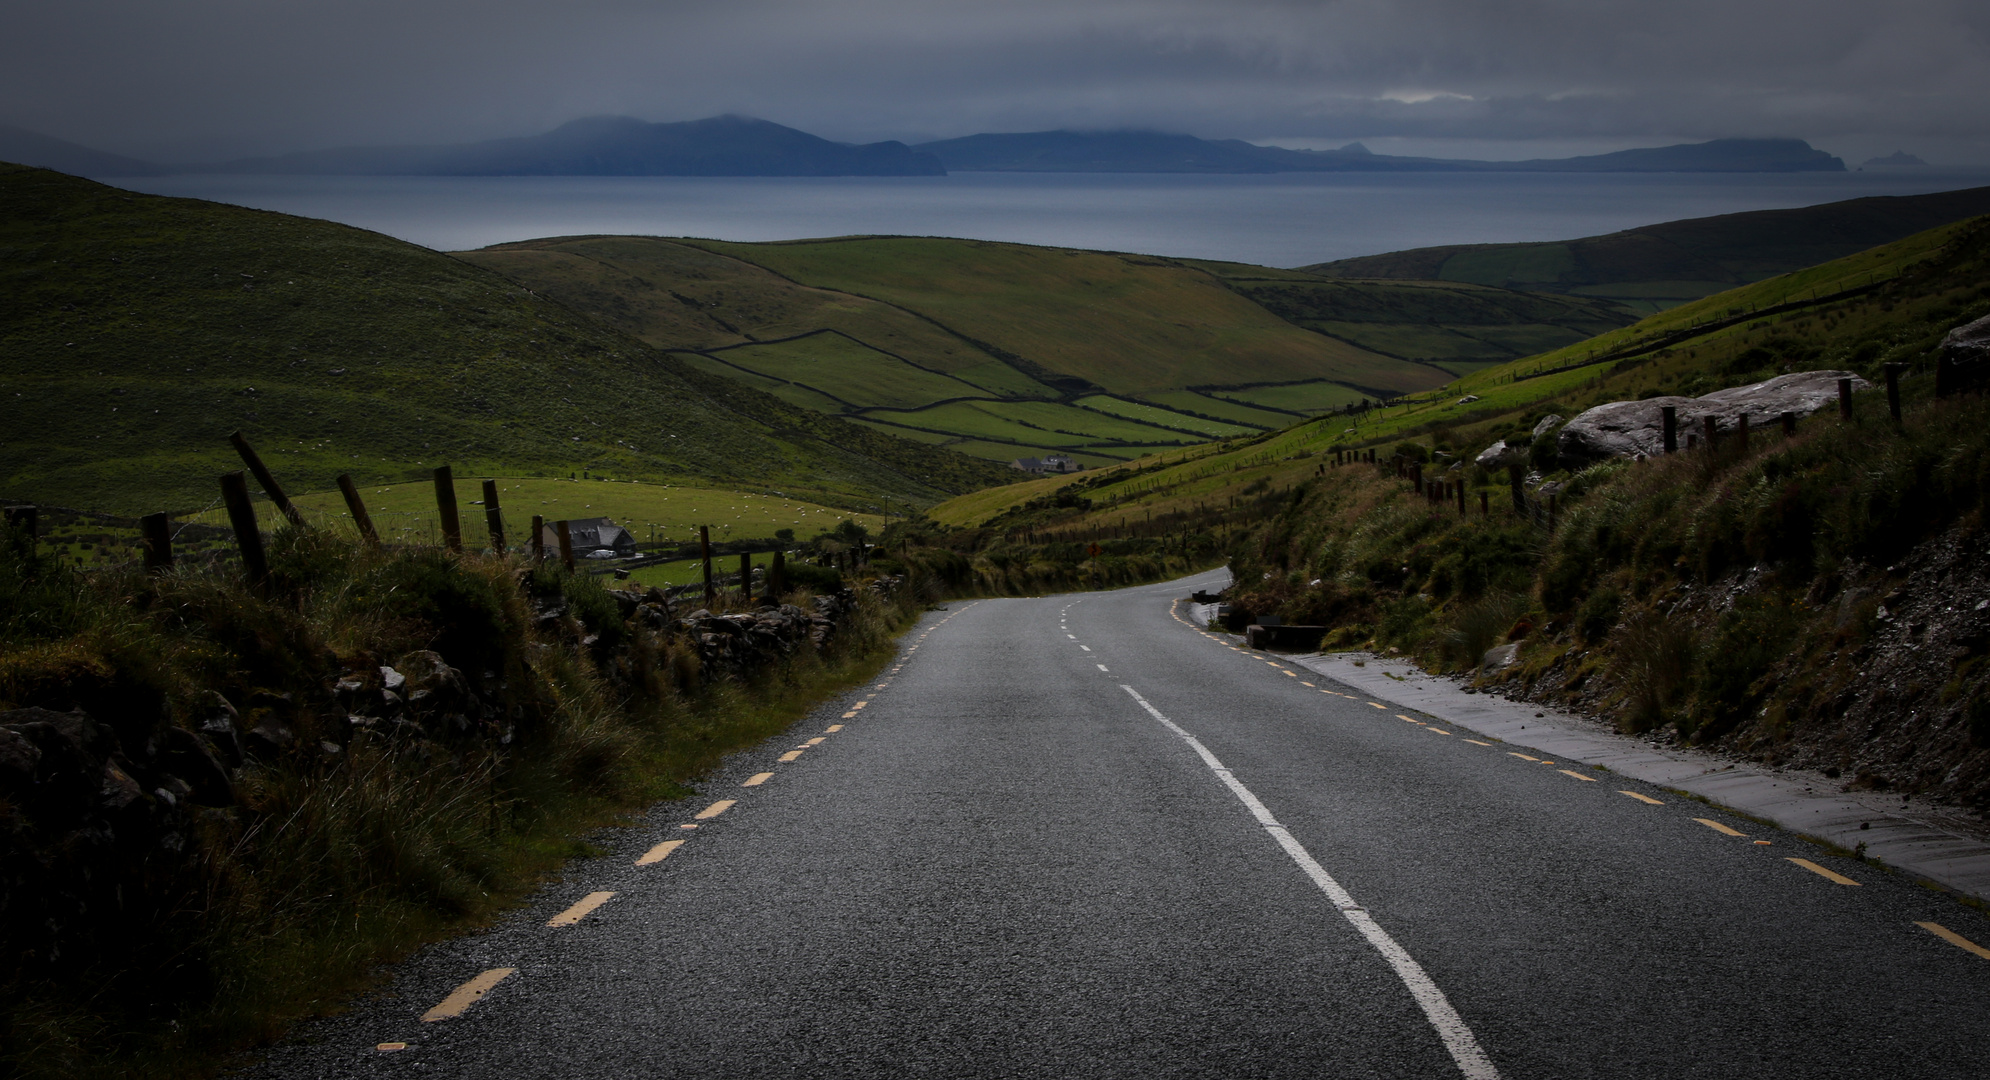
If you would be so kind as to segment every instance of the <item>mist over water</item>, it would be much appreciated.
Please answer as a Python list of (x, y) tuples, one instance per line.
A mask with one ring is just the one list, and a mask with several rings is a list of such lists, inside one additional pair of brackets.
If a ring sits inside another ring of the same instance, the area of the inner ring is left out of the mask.
[(111, 179), (120, 188), (211, 200), (343, 222), (440, 250), (464, 250), (508, 241), (576, 234), (629, 234), (759, 241), (876, 233), (959, 237), (1291, 266), (1428, 245), (1570, 239), (1681, 218), (1806, 205), (1874, 195), (1909, 195), (1990, 184), (1990, 172), (1906, 170), (1831, 174), (1279, 174), (1259, 176), (973, 173), (908, 178), (434, 177), (185, 176)]

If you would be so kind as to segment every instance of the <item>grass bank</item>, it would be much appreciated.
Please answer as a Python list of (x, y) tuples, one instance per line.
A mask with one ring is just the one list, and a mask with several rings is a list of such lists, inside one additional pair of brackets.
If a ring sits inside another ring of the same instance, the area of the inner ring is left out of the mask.
[(887, 591), (867, 582), (815, 605), (806, 595), (784, 617), (781, 646), (752, 655), (749, 634), (715, 652), (709, 620), (689, 628), (653, 603), (605, 590), (597, 579), (432, 549), (368, 550), (322, 532), (280, 532), (272, 538), (272, 580), (260, 591), (219, 572), (188, 570), (162, 576), (79, 571), (12, 538), (0, 556), (0, 708), (0, 816), (9, 843), (1, 874), (0, 1069), (17, 1077), (198, 1076), (373, 982), (385, 965), (422, 943), (488, 921), (585, 848), (584, 835), (654, 801), (688, 794), (685, 785), (727, 753), (779, 732), (821, 698), (869, 677), (934, 588), (926, 581)]

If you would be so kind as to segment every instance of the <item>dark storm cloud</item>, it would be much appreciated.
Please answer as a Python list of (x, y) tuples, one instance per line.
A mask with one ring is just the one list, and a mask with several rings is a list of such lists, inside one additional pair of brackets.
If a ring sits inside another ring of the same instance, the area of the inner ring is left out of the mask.
[(984, 130), (1140, 126), (1267, 140), (1381, 137), (1671, 139), (1764, 135), (1970, 147), (1990, 132), (1990, 4), (1949, 0), (1677, 0), (1673, 2), (1404, 0), (1156, 2), (905, 2), (901, 0), (646, 2), (639, 0), (70, 0), (15, 8), (0, 46), (0, 121), (121, 151), (258, 152), (361, 142), (456, 140), (536, 131), (586, 113), (623, 113), (661, 121), (740, 111), (843, 139), (936, 138)]

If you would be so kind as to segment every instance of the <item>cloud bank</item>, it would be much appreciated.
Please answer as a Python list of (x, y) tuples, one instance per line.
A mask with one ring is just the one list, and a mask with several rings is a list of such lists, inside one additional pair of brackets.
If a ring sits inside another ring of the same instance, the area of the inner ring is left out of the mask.
[(848, 141), (940, 139), (979, 131), (1138, 127), (1297, 144), (1368, 138), (1591, 141), (1614, 146), (1726, 137), (1797, 136), (1850, 156), (1900, 147), (1958, 163), (1990, 163), (1990, 5), (1956, 0), (1670, 0), (1143, 0), (534, 0), (69, 0), (13, 10), (0, 43), (0, 121), (120, 152), (190, 158), (367, 143), (454, 141), (542, 131), (577, 116), (610, 113), (673, 121), (736, 111)]

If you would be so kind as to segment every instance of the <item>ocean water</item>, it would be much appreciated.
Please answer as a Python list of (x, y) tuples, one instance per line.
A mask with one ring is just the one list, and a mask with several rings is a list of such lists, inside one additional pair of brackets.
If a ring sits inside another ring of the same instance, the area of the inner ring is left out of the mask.
[(576, 234), (631, 234), (757, 241), (862, 234), (934, 235), (1293, 266), (1428, 245), (1568, 239), (1681, 218), (1806, 205), (1873, 195), (1903, 195), (1990, 185), (1990, 172), (1903, 170), (1830, 174), (1717, 175), (1713, 174), (1279, 174), (1260, 176), (972, 173), (910, 178), (311, 177), (202, 175), (111, 179), (118, 187), (193, 197), (343, 222), (440, 250), (463, 250), (508, 241)]

